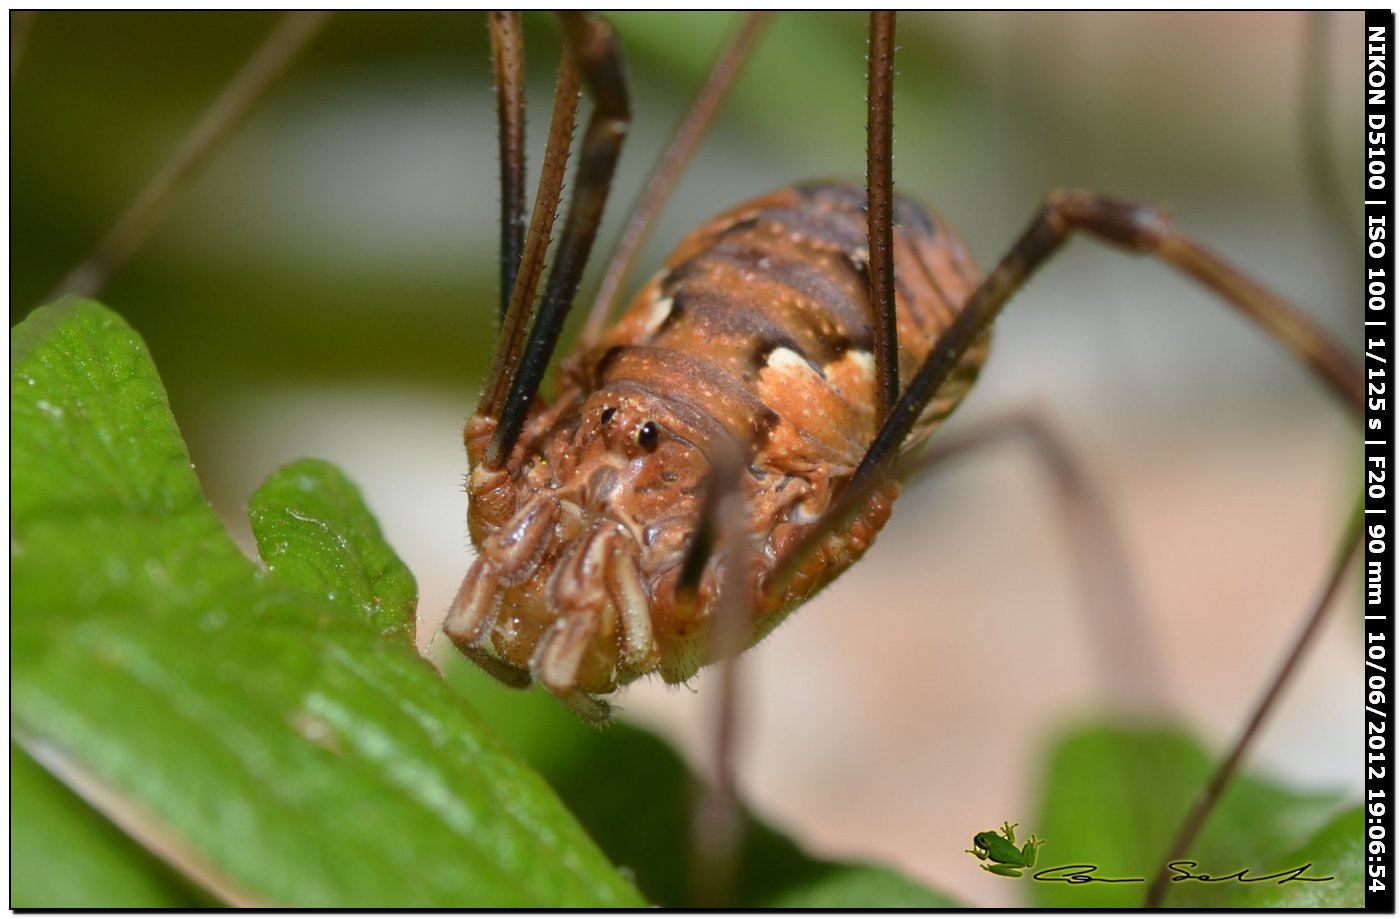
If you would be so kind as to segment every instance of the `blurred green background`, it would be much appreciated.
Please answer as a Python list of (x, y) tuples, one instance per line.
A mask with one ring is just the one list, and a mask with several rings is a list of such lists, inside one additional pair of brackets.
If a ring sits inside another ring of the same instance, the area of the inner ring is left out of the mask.
[[(246, 542), (245, 499), (271, 468), (304, 454), (330, 458), (352, 474), (421, 584), (424, 646), (468, 563), (460, 434), (493, 342), (497, 190), (487, 33), (480, 14), (339, 13), (102, 296), (148, 339), (210, 499)], [(760, 810), (832, 853), (887, 858), (979, 904), (1008, 902), (1008, 886), (964, 863), (970, 834), (1031, 812), (1037, 743), (1069, 713), (1114, 706), (1115, 689), (1101, 686), (1051, 499), (1032, 465), (1006, 449), (912, 488), (876, 553), (747, 659), (741, 784)], [(1310, 123), (1332, 154), (1344, 212), (1360, 222), (1360, 14), (1332, 19), (1326, 126), (1308, 122), (1301, 105), (1306, 17), (1296, 14), (1081, 14), (909, 14), (900, 19), (896, 173), (901, 191), (931, 203), (961, 229), (984, 266), (1003, 253), (1050, 187), (1069, 184), (1172, 205), (1181, 224), (1317, 317), (1353, 348), (1359, 341), (1358, 257), (1349, 228), (1330, 224), (1308, 185), (1302, 137)], [(1009, 311), (981, 385), (955, 424), (1030, 404), (1044, 409), (1114, 501), (1155, 622), (1151, 646), (1107, 653), (1160, 656), (1164, 678), (1122, 695), (1158, 697), (1219, 743), (1229, 737), (1296, 627), (1354, 493), (1356, 429), (1318, 387), (1256, 332), (1162, 268), (1078, 242)], [(40, 13), (27, 28), (11, 89), (11, 322), (23, 317), (87, 251), (276, 19), (270, 13)], [(851, 14), (779, 14), (639, 263), (643, 278), (684, 231), (728, 205), (799, 179), (863, 172), (864, 20)], [(733, 20), (720, 14), (618, 14), (637, 110), (602, 248)], [(1359, 781), (1354, 633), (1337, 621), (1260, 754), (1291, 779), (1327, 787)], [(700, 752), (706, 679), (695, 693), (644, 684), (623, 697), (624, 708)], [(559, 42), (548, 18), (527, 16), (536, 165)]]

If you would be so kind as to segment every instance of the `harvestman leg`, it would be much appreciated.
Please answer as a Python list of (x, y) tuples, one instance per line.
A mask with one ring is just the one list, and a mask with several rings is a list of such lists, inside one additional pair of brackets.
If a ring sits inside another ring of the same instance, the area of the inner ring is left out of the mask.
[(1047, 479), (1059, 508), (1059, 525), (1071, 545), (1089, 642), (1093, 644), (1106, 697), (1117, 701), (1130, 711), (1150, 712), (1158, 707), (1165, 678), (1154, 650), (1149, 619), (1133, 576), (1124, 540), (1091, 473), (1053, 425), (1027, 408), (988, 420), (963, 431), (938, 436), (922, 454), (900, 464), (899, 479), (908, 481), (962, 456), (1007, 442), (1023, 444)]
[[(739, 555), (747, 546), (747, 537), (738, 523), (747, 518), (738, 495), (740, 469), (731, 456), (715, 462), (706, 503), (678, 582), (678, 590), (694, 590), (716, 545), (722, 544), (728, 557), (712, 634), (712, 654), (721, 661), (714, 716), (714, 785), (702, 790), (694, 813), (692, 882), (697, 906), (725, 906), (733, 889), (734, 872), (742, 827), (734, 764), (738, 727), (738, 653), (742, 650), (746, 613), (740, 600), (747, 590)], [(895, 13), (876, 11), (869, 18), (867, 105), (867, 205), (869, 292), (872, 314), (878, 418), (886, 418), (900, 396), (893, 252), (892, 114), (895, 36)]]
[[(173, 202), (225, 143), (321, 29), (331, 14), (324, 12), (287, 12), (200, 116), (169, 155), (83, 261), (74, 267), (42, 302), (49, 302), (65, 295), (91, 297), (99, 294), (116, 271), (128, 262), (165, 218)], [(12, 19), (12, 74), (13, 78), (33, 16), (16, 13)]]
[(748, 512), (740, 484), (745, 471), (738, 446), (726, 441), (712, 446), (710, 481), (696, 534), (682, 567), (678, 591), (695, 591), (711, 553), (721, 554), (720, 581), (711, 634), (711, 654), (718, 659), (718, 682), (713, 713), (713, 780), (700, 785), (692, 814), (690, 875), (693, 907), (712, 908), (732, 907), (744, 829), (744, 814), (739, 799), (734, 769), (739, 724), (738, 703), (741, 689), (738, 658), (745, 645), (751, 619), (747, 606), (754, 553), (747, 530)]
[[(747, 546), (747, 538), (737, 523), (747, 517), (738, 496), (739, 474), (731, 458), (714, 463), (706, 504), (678, 583), (678, 590), (694, 590), (717, 543), (722, 543), (729, 556), (712, 633), (712, 654), (722, 662), (714, 716), (715, 785), (702, 790), (694, 815), (692, 883), (697, 905), (723, 906), (732, 890), (741, 823), (734, 770), (739, 684), (736, 657), (743, 647), (745, 612), (739, 600), (747, 589), (736, 573), (736, 556)], [(869, 26), (867, 116), (867, 205), (868, 253), (878, 415), (886, 418), (900, 394), (893, 254), (892, 118), (895, 16), (894, 12), (871, 12)]]
[[(484, 386), (477, 414), (499, 418), (512, 379), (511, 374), (525, 342), (526, 332), (561, 196), (566, 162), (577, 109), (580, 76), (570, 56), (566, 53), (560, 62), (550, 126), (528, 235), (517, 256), (510, 253), (515, 241), (512, 225), (523, 219), (523, 194), (517, 195), (516, 175), (523, 177), (523, 162), (518, 168), (502, 163), (503, 217), (501, 261), (502, 278), (511, 278), (511, 287), (501, 291), (506, 307), (501, 316), (497, 347)], [(523, 58), (520, 54), (519, 14), (503, 14), (492, 22), (493, 56), (499, 85), (523, 84)], [(524, 94), (500, 92), (497, 97), (502, 134), (513, 132), (524, 123)], [(524, 148), (512, 146), (512, 153), (523, 158)]]
[(869, 260), (869, 284), (875, 359), (878, 418), (886, 419), (899, 398), (899, 375), (893, 249), (893, 99), (895, 12), (878, 10), (869, 16), (867, 112), (867, 217)]
[[(486, 452), (485, 466), (492, 471), (504, 467), (518, 439), (576, 295), (598, 228), (631, 116), (629, 96), (624, 76), (622, 53), (614, 31), (604, 19), (591, 14), (561, 12), (567, 60), (561, 70), (561, 87), (567, 70), (575, 66), (595, 105), (581, 143), (574, 189), (545, 290), (528, 337), (521, 347), (519, 336), (532, 305), (540, 268), (527, 272), (533, 246), (541, 263), (549, 234), (547, 229), (537, 233), (533, 220), (503, 323), (502, 332), (479, 413), (498, 417), (498, 425)], [(557, 138), (552, 130), (534, 216), (544, 220), (539, 201), (549, 195), (557, 202), (563, 179), (563, 159), (567, 154), (568, 130)], [(503, 278), (509, 268), (508, 257), (503, 251)]]
[(1327, 579), (1303, 627), (1273, 679), (1254, 708), (1227, 756), (1219, 765), (1197, 797), (1167, 851), (1159, 861), (1160, 867), (1151, 882), (1144, 903), (1147, 908), (1160, 906), (1170, 886), (1171, 878), (1169, 864), (1187, 852), (1232, 778), (1253, 740), (1301, 661), (1303, 654), (1318, 631), (1341, 586), (1346, 569), (1360, 553), (1363, 533), (1363, 504), (1359, 499), (1341, 540)]
[(501, 277), (500, 323), (504, 324), (523, 255), (525, 239), (525, 104), (524, 53), (521, 14), (517, 11), (494, 11), (488, 14), (497, 103), (501, 196), (500, 243)]
[[(1027, 408), (990, 419), (962, 431), (941, 434), (921, 454), (900, 462), (897, 474), (902, 482), (942, 467), (946, 462), (1005, 443), (1023, 445), (1044, 475), (1056, 499), (1058, 528), (1067, 536), (1076, 573), (1084, 628), (1103, 688), (1103, 698), (1113, 700), (1118, 710), (1137, 716), (1159, 715), (1167, 684), (1152, 634), (1151, 621), (1135, 580), (1126, 543), (1092, 474), (1051, 422)], [(1149, 818), (1147, 803), (1155, 776), (1144, 772), (1140, 759), (1123, 755), (1117, 768), (1128, 786), (1142, 792), (1132, 798), (1137, 810), (1123, 817), (1143, 826)]]

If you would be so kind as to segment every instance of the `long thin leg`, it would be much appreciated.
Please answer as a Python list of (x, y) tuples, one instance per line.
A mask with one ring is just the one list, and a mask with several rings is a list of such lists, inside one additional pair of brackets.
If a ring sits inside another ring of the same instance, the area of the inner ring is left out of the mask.
[(515, 445), (538, 390), (572, 304), (602, 217), (602, 213), (631, 116), (621, 49), (612, 27), (595, 14), (562, 13), (567, 53), (571, 56), (596, 104), (581, 144), (575, 188), (544, 296), (484, 460), (488, 468), (500, 468)]
[(187, 185), (245, 119), (259, 101), (325, 24), (329, 14), (324, 12), (287, 12), (208, 108), (142, 190), (101, 239), (93, 251), (61, 281), (48, 299), (67, 294), (92, 297), (104, 287), (111, 276), (139, 249), (164, 216), (175, 196)]
[(895, 44), (895, 13), (886, 11), (870, 13), (868, 64), (867, 125), (867, 209), (870, 301), (872, 312), (879, 419), (887, 417), (899, 396), (899, 376), (893, 250), (893, 64)]
[(1363, 513), (1359, 503), (1346, 529), (1324, 586), (1307, 620), (1270, 685), (1254, 708), (1234, 745), (1200, 793), (1189, 811), (1151, 883), (1144, 904), (1147, 908), (1160, 906), (1171, 883), (1169, 864), (1188, 851), (1235, 773), (1256, 736), (1300, 663), (1303, 653), (1320, 627), (1326, 614), (1333, 605), (1346, 571), (1361, 549), (1363, 532)]
[(1088, 643), (1094, 646), (1106, 697), (1134, 712), (1151, 712), (1159, 706), (1166, 677), (1154, 650), (1149, 618), (1135, 582), (1123, 538), (1092, 475), (1052, 425), (1030, 410), (1023, 409), (982, 422), (977, 428), (938, 436), (924, 453), (901, 463), (897, 474), (905, 481), (970, 452), (1007, 442), (1024, 444), (1049, 481), (1059, 506), (1062, 528), (1070, 544), (1080, 589)]
[[(692, 817), (691, 850), (692, 905), (701, 908), (719, 909), (732, 907), (737, 870), (743, 842), (744, 816), (735, 779), (735, 757), (739, 719), (738, 705), (741, 689), (738, 655), (731, 655), (718, 665), (720, 682), (711, 714), (714, 734), (714, 783), (701, 786)], [(738, 611), (742, 615), (745, 611), (741, 606)]]
[[(906, 481), (971, 452), (1009, 442), (1025, 446), (1051, 486), (1058, 506), (1060, 527), (1071, 549), (1081, 600), (1077, 607), (1102, 686), (1102, 698), (1110, 700), (1119, 713), (1140, 717), (1160, 716), (1166, 694), (1166, 681), (1147, 609), (1134, 578), (1126, 543), (1104, 496), (1091, 473), (1053, 425), (1040, 414), (1025, 408), (962, 431), (942, 433), (923, 453), (899, 462), (898, 477)], [(1141, 824), (1148, 819), (1146, 803), (1157, 779), (1138, 759), (1124, 755), (1117, 766), (1126, 787), (1140, 790), (1132, 799), (1135, 813), (1124, 813), (1123, 818)]]
[(677, 594), (681, 597), (693, 598), (698, 590), (707, 565), (715, 551), (718, 539), (718, 504), (722, 497), (715, 485), (716, 479), (712, 476), (711, 485), (706, 491), (697, 526), (692, 536), (681, 565), (681, 572), (676, 584)]
[(500, 323), (504, 323), (524, 249), (525, 227), (525, 107), (524, 52), (520, 12), (496, 11), (489, 14), (489, 21), (497, 103), (501, 193), (501, 257)]
[(771, 15), (767, 12), (748, 13), (720, 55), (649, 177), (644, 190), (635, 205), (601, 281), (580, 339), (580, 347), (591, 347), (601, 336), (622, 287), (657, 215), (676, 186), (677, 180), (703, 138)]
[(1266, 332), (1307, 365), (1318, 378), (1360, 414), (1364, 406), (1362, 373), (1355, 360), (1307, 317), (1175, 228), (1169, 216), (1160, 209), (1117, 200), (1085, 191), (1053, 191), (1026, 233), (973, 293), (956, 320), (927, 359), (855, 472), (850, 486), (857, 488), (891, 461), (929, 399), (952, 372), (963, 353), (988, 328), (1013, 294), (1078, 230), (1136, 252), (1157, 256), (1197, 280), (1255, 321)]
[[(519, 359), (544, 262), (562, 191), (565, 168), (574, 125), (579, 93), (580, 73), (571, 58), (566, 54), (560, 62), (550, 127), (528, 234), (511, 290), (509, 304), (502, 320), (496, 349), (477, 411), (481, 415), (497, 418), (500, 414), (511, 379), (511, 374)], [(505, 104), (506, 98), (498, 95), (498, 104)]]
[[(736, 446), (722, 442), (714, 447), (708, 490), (699, 529), (714, 535), (703, 542), (698, 533), (686, 562), (702, 572), (712, 550), (721, 555), (719, 592), (711, 625), (710, 654), (719, 660), (719, 685), (711, 715), (713, 724), (713, 781), (699, 790), (692, 818), (692, 905), (704, 908), (731, 907), (743, 834), (743, 817), (734, 772), (739, 722), (739, 655), (748, 642), (750, 622), (750, 586), (754, 557), (747, 530), (748, 511), (741, 484), (744, 467)], [(683, 578), (679, 590), (690, 589)]]

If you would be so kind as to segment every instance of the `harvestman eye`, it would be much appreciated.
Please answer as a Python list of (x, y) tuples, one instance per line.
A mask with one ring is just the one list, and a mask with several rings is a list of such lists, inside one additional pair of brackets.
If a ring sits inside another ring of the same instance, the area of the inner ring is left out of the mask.
[(659, 441), (659, 428), (653, 421), (646, 421), (638, 430), (636, 437), (637, 444), (643, 449), (649, 452), (655, 449)]

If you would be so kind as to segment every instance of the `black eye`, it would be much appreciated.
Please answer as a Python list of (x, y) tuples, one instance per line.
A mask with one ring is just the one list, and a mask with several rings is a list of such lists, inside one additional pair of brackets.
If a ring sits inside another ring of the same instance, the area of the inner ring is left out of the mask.
[(653, 421), (647, 421), (638, 429), (636, 437), (637, 444), (645, 450), (650, 451), (656, 447), (659, 440), (659, 428)]
[(605, 407), (601, 415), (601, 423), (606, 426), (616, 414), (616, 407)]

